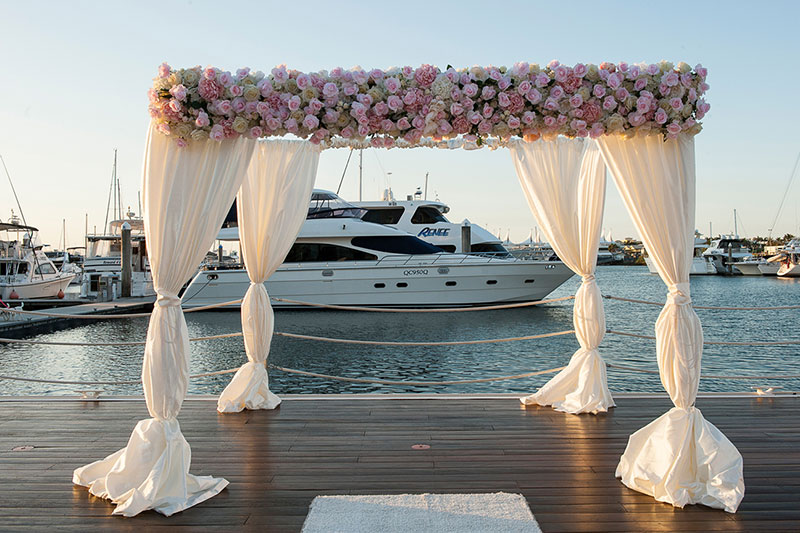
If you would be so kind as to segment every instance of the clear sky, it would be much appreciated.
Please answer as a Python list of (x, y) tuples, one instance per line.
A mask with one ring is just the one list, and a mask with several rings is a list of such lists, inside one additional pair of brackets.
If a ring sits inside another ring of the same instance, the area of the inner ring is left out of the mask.
[[(767, 234), (800, 149), (800, 107), (796, 102), (800, 81), (799, 2), (672, 1), (667, 3), (633, 1), (505, 2), (470, 1), (336, 2), (219, 2), (172, 0), (165, 2), (54, 2), (0, 0), (0, 150), (15, 183), (28, 223), (41, 228), (43, 242), (58, 244), (62, 219), (66, 219), (69, 244), (82, 245), (85, 215), (100, 230), (104, 221), (114, 150), (119, 149), (119, 168), (124, 204), (137, 211), (137, 193), (141, 187), (141, 164), (148, 118), (146, 93), (161, 61), (176, 67), (211, 65), (233, 71), (244, 66), (267, 72), (279, 63), (305, 71), (360, 65), (365, 68), (431, 64), (440, 66), (511, 65), (519, 60), (544, 64), (553, 59), (568, 63), (684, 61), (709, 67), (711, 110), (697, 139), (697, 227), (706, 234), (711, 222), (715, 233), (733, 231), (733, 208), (738, 209), (741, 235)], [(377, 198), (388, 182), (399, 199), (413, 192), (430, 172), (429, 191), (451, 205), (450, 219), (460, 221), (465, 218), (521, 242), (536, 223), (524, 201), (508, 152), (419, 150), (364, 151), (364, 199)], [(636, 234), (611, 182), (603, 227), (617, 239)], [(321, 157), (316, 186), (336, 190), (349, 152), (329, 149)], [(800, 233), (800, 183), (793, 184), (773, 234)], [(15, 204), (5, 177), (0, 175), (0, 219), (7, 220)], [(340, 193), (347, 199), (357, 199), (357, 159), (353, 158)]]

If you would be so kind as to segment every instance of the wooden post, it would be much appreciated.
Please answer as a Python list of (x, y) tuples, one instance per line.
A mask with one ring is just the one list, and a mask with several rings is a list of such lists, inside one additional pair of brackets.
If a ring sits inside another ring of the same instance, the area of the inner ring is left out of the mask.
[(461, 230), (461, 252), (467, 254), (471, 253), (471, 227), (469, 221), (465, 219), (462, 223)]
[(132, 254), (131, 227), (129, 223), (125, 222), (122, 226), (122, 236), (121, 265), (122, 297), (131, 297), (132, 289)]

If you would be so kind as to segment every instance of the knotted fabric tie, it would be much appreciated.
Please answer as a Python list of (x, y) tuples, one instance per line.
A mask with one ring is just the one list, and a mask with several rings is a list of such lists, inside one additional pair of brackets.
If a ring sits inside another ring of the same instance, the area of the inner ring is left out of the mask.
[(582, 276), (582, 282), (584, 283), (588, 283), (595, 282), (595, 275), (596, 274), (593, 273)]
[(159, 307), (177, 307), (181, 305), (181, 300), (176, 294), (165, 292), (158, 292), (158, 296), (155, 304)]
[(669, 292), (667, 298), (667, 303), (675, 305), (691, 305), (690, 289), (690, 285), (687, 281), (686, 283), (680, 283), (669, 286)]

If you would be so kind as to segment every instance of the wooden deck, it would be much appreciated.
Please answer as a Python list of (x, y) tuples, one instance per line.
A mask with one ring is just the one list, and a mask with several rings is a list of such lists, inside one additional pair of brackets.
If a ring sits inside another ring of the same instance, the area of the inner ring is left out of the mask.
[[(746, 495), (737, 515), (696, 505), (679, 510), (626, 488), (612, 475), (629, 434), (670, 408), (668, 399), (619, 398), (618, 407), (605, 416), (572, 416), (537, 407), (521, 408), (516, 399), (367, 399), (285, 400), (279, 410), (218, 415), (213, 402), (188, 399), (180, 416), (182, 430), (192, 447), (192, 473), (227, 477), (231, 485), (219, 495), (169, 519), (151, 511), (130, 519), (109, 516), (114, 506), (71, 484), (72, 469), (114, 452), (125, 444), (136, 420), (148, 417), (143, 401), (0, 401), (0, 529), (17, 531), (74, 530), (152, 531), (162, 528), (276, 531), (300, 531), (312, 498), (320, 494), (442, 493), (507, 491), (524, 494), (543, 531), (800, 531), (800, 398), (702, 398), (698, 403), (705, 416), (733, 441), (745, 458)], [(20, 445), (36, 446), (31, 451), (10, 451)], [(430, 444), (429, 450), (412, 450), (414, 444)]]

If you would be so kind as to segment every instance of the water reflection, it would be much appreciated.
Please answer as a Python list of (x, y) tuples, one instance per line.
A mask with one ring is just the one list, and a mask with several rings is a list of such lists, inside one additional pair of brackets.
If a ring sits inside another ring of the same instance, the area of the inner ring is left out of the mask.
[[(413, 347), (348, 345), (275, 337), (269, 361), (280, 366), (349, 377), (428, 381), (461, 380), (522, 373), (565, 365), (578, 346), (573, 335), (528, 341), (497, 344)], [(376, 340), (446, 341), (523, 336), (572, 328), (572, 302), (502, 311), (424, 314), (402, 314), (309, 310), (276, 312), (276, 330), (320, 336)], [(106, 347), (97, 343), (145, 339), (147, 319), (130, 319), (91, 323), (70, 330), (35, 336), (35, 340), (54, 340), (89, 343), (84, 347), (9, 344), (0, 347), (0, 374), (66, 380), (131, 380), (141, 376), (142, 346)], [(800, 299), (800, 281), (761, 277), (701, 277), (692, 278), (692, 297), (698, 305), (733, 306), (771, 306), (796, 304)], [(491, 393), (496, 392), (531, 393), (548, 380), (549, 375), (501, 382), (444, 386), (383, 386), (328, 381), (272, 371), (271, 388), (277, 393), (437, 392)], [(780, 340), (798, 338), (794, 327), (800, 314), (798, 310), (737, 312), (698, 310), (707, 340)], [(708, 346), (703, 353), (703, 372), (709, 374), (800, 374), (796, 346), (743, 347), (739, 346)], [(601, 267), (597, 276), (602, 293), (663, 302), (667, 291), (659, 278), (639, 267)], [(191, 373), (200, 373), (239, 366), (246, 360), (241, 338), (231, 338), (192, 344)], [(657, 370), (653, 341), (607, 335), (601, 346), (601, 353), (608, 362)], [(660, 307), (605, 300), (608, 328), (651, 335)], [(241, 330), (239, 313), (226, 311), (187, 314), (190, 337), (207, 336)], [(611, 391), (663, 391), (658, 376), (609, 370)], [(71, 394), (79, 386), (0, 381), (0, 395)], [(707, 379), (700, 382), (702, 391), (743, 391), (755, 385), (780, 385), (789, 390), (800, 390), (800, 379), (771, 383)], [(230, 374), (191, 381), (190, 393), (218, 394), (230, 380)], [(141, 386), (102, 386), (113, 394), (141, 394)], [(580, 281), (574, 277), (551, 296), (573, 295)]]

